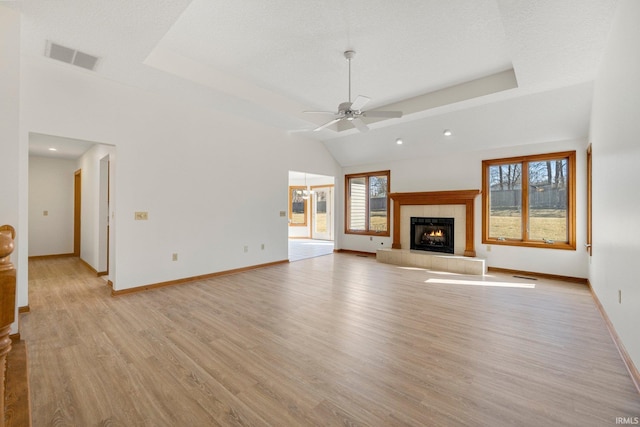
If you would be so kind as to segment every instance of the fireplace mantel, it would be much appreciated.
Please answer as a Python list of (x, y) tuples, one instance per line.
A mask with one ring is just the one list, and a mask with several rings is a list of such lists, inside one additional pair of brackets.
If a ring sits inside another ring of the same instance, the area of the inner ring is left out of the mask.
[(390, 197), (393, 201), (393, 207), (394, 211), (393, 220), (393, 239), (392, 248), (397, 249), (401, 249), (400, 236), (400, 210), (403, 205), (465, 205), (466, 209), (465, 244), (464, 256), (475, 257), (476, 254), (474, 244), (474, 199), (482, 192), (479, 190), (457, 190), (454, 191), (418, 192), (396, 193), (390, 193)]

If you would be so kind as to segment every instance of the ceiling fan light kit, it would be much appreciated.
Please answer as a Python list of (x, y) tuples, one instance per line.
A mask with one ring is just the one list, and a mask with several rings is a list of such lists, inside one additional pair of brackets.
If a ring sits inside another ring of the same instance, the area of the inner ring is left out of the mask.
[(366, 123), (362, 121), (362, 117), (393, 118), (398, 118), (402, 117), (402, 111), (363, 111), (362, 108), (371, 100), (367, 96), (358, 95), (352, 103), (351, 99), (351, 61), (354, 57), (356, 52), (352, 50), (346, 50), (344, 55), (348, 62), (348, 101), (340, 103), (337, 112), (319, 111), (304, 111), (307, 113), (332, 114), (335, 118), (325, 123), (314, 129), (314, 131), (320, 131), (342, 120), (350, 121), (355, 128), (362, 132), (367, 132), (369, 128)]

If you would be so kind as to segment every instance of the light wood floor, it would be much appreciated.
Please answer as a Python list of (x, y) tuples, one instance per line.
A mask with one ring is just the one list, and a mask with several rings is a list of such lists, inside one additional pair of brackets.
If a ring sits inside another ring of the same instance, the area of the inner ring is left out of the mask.
[(309, 239), (288, 239), (288, 258), (290, 262), (294, 262), (318, 256), (331, 255), (334, 250), (334, 242), (332, 241)]
[(28, 346), (34, 426), (196, 426), (239, 425), (304, 426), (308, 425), (389, 426), (616, 426), (616, 417), (640, 417), (640, 396), (635, 390), (586, 286), (545, 280), (535, 281), (504, 276), (486, 280), (493, 286), (473, 284), (477, 277), (441, 274), (377, 263), (375, 259), (346, 254), (334, 254), (184, 285), (112, 298), (103, 280), (92, 276), (74, 257), (29, 262), (30, 313), (21, 315), (21, 333)]

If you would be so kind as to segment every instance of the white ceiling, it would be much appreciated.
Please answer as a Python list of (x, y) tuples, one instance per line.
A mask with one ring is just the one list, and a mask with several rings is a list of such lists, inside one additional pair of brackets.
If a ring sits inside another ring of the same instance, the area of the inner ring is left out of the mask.
[(55, 136), (36, 133), (29, 133), (29, 156), (47, 157), (63, 159), (78, 159), (87, 151), (95, 145), (95, 143), (87, 141)]
[[(348, 97), (348, 68), (342, 52), (350, 48), (358, 52), (352, 63), (352, 96), (365, 95), (372, 99), (366, 109), (389, 106), (408, 112), (403, 118), (375, 122), (368, 133), (331, 128), (318, 132), (302, 132), (295, 135), (322, 140), (342, 166), (425, 155), (427, 147), (442, 151), (479, 149), (587, 136), (592, 86), (607, 37), (617, 0), (405, 0), (397, 3), (386, 0), (335, 0), (313, 1), (285, 0), (110, 0), (20, 0), (3, 4), (22, 10), (22, 54), (42, 57), (48, 40), (101, 57), (96, 73), (123, 83), (182, 97), (205, 107), (237, 114), (289, 131), (309, 130), (328, 120), (326, 116), (301, 113), (305, 110), (333, 110)], [(496, 73), (506, 71), (512, 79), (497, 84)], [(455, 135), (443, 141), (442, 129), (451, 128)], [(407, 142), (396, 147), (395, 139), (400, 136)], [(464, 83), (478, 79), (474, 87)]]

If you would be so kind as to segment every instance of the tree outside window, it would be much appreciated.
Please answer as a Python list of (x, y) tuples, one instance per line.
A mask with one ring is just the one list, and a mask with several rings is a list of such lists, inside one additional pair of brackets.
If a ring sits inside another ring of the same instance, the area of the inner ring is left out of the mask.
[(567, 249), (575, 249), (575, 151), (541, 155), (483, 161), (483, 243)]

